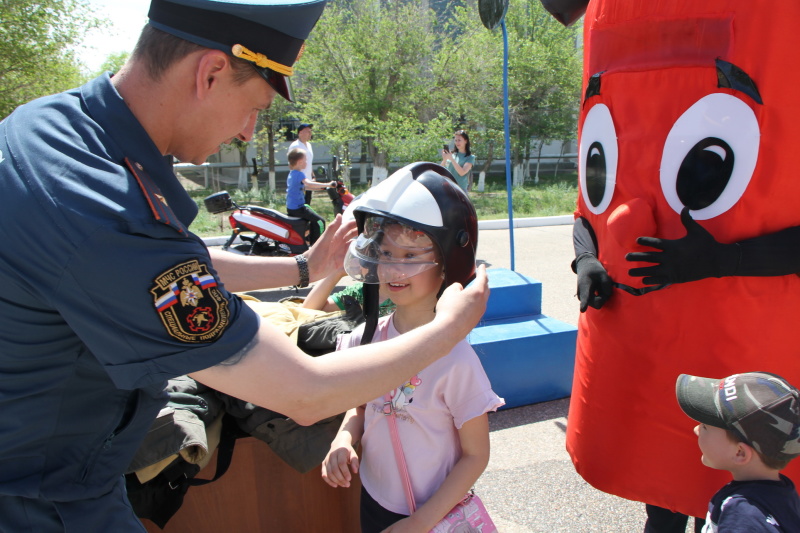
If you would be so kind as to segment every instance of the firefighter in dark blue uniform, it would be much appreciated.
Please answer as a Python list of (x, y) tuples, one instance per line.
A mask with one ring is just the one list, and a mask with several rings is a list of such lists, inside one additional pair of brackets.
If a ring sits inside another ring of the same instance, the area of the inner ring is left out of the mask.
[(399, 341), (313, 359), (305, 356), (284, 336), (261, 321), (232, 291), (305, 284), (340, 267), (354, 225), (334, 222), (316, 246), (296, 258), (252, 258), (211, 250), (187, 230), (198, 209), (179, 184), (164, 155), (199, 164), (225, 141), (251, 139), (257, 113), (269, 106), (275, 94), (291, 99), (288, 80), (303, 43), (322, 12), (325, 0), (153, 0), (147, 25), (129, 61), (113, 78), (106, 74), (77, 89), (25, 104), (0, 122), (0, 468), (0, 532), (103, 532), (144, 531), (127, 501), (122, 477), (142, 438), (167, 398), (162, 392), (167, 378), (188, 374), (211, 387), (309, 423), (376, 397), (449, 351), (479, 319), (489, 293), (484, 275), (466, 291), (453, 290), (441, 300), (437, 321)]

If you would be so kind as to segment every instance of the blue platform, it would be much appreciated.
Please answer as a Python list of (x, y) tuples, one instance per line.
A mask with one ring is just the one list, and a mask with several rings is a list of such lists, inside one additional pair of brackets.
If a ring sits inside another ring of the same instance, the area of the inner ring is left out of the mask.
[(487, 269), (491, 292), (486, 311), (480, 323), (468, 336), (468, 340), (478, 355), (492, 384), (493, 390), (507, 402), (504, 408), (509, 408), (562, 398), (570, 395), (573, 375), (577, 331), (576, 327), (541, 314), (542, 284), (537, 280), (507, 269)]

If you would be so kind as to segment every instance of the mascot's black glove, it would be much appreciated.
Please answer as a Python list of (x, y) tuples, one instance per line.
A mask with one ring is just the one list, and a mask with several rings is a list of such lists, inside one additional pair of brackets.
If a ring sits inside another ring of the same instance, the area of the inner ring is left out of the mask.
[(599, 310), (613, 293), (612, 280), (605, 269), (597, 258), (597, 246), (595, 236), (590, 224), (586, 219), (580, 217), (575, 220), (573, 231), (573, 241), (576, 255), (576, 259), (572, 262), (572, 270), (578, 275), (577, 286), (578, 296), (580, 303), (580, 312), (585, 312), (589, 306)]
[(659, 285), (688, 282), (713, 277), (720, 277), (736, 275), (741, 261), (741, 249), (739, 243), (725, 244), (716, 241), (712, 235), (693, 219), (689, 213), (689, 209), (685, 207), (681, 213), (681, 221), (688, 232), (685, 237), (673, 240), (650, 237), (641, 237), (636, 240), (638, 244), (656, 249), (661, 251), (628, 253), (625, 257), (629, 261), (655, 263), (655, 265), (630, 269), (629, 274), (635, 277), (642, 277), (644, 285)]
[(584, 253), (577, 257), (573, 264), (573, 268), (577, 274), (578, 278), (577, 283), (578, 297), (580, 301), (580, 312), (585, 312), (589, 306), (599, 310), (611, 296), (613, 291), (612, 280), (606, 270), (595, 256), (589, 253)]

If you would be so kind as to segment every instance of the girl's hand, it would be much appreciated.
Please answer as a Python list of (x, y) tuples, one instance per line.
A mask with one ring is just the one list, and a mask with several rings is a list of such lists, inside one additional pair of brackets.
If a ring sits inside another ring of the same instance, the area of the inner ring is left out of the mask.
[(357, 473), (359, 465), (358, 456), (351, 444), (338, 444), (335, 440), (328, 454), (322, 464), (321, 474), (324, 481), (332, 487), (343, 487), (348, 488), (352, 479), (351, 468), (353, 473)]

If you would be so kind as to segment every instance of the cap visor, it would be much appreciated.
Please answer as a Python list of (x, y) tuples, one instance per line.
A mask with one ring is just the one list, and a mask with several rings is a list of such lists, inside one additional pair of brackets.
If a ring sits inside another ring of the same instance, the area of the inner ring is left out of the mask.
[(294, 102), (290, 80), (285, 76), (269, 69), (265, 68), (257, 68), (257, 69), (261, 75), (276, 92), (285, 99), (290, 102)]
[(727, 427), (720, 415), (714, 401), (715, 397), (718, 393), (719, 379), (703, 378), (682, 374), (676, 381), (676, 396), (679, 404), (684, 413), (692, 419), (704, 424), (722, 428)]

